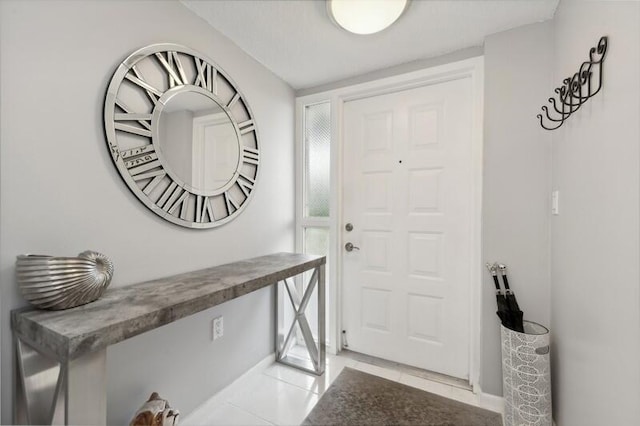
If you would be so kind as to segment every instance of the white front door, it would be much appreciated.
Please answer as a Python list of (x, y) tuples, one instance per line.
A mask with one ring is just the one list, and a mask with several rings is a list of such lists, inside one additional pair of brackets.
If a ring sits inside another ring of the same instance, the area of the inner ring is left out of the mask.
[[(437, 84), (348, 102), (344, 103), (343, 221), (342, 225), (343, 305), (343, 323), (348, 349), (464, 379), (469, 378), (470, 314), (472, 175), (471, 148), (472, 132), (472, 85), (469, 77)], [(351, 252), (343, 248), (348, 241), (356, 247)], [(345, 229), (347, 223), (354, 225), (352, 232)]]

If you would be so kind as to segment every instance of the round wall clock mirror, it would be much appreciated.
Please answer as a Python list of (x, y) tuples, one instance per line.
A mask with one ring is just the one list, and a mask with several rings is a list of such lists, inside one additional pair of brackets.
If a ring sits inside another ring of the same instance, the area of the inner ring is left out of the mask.
[(221, 69), (203, 55), (185, 47), (173, 44), (158, 44), (146, 47), (131, 54), (115, 71), (107, 91), (104, 112), (105, 131), (112, 159), (125, 182), (137, 197), (156, 214), (173, 223), (190, 228), (209, 228), (223, 225), (236, 217), (248, 204), (257, 181), (260, 155), (257, 132), (250, 108), (234, 83)]

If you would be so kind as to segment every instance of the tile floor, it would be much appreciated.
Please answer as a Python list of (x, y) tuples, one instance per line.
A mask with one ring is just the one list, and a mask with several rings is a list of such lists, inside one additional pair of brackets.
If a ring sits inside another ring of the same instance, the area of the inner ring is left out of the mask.
[(254, 368), (217, 394), (180, 422), (183, 426), (209, 425), (299, 425), (306, 417), (325, 391), (346, 366), (472, 405), (479, 406), (478, 398), (469, 390), (416, 376), (393, 368), (387, 368), (356, 360), (346, 356), (328, 355), (325, 375), (318, 377), (280, 364), (264, 362)]

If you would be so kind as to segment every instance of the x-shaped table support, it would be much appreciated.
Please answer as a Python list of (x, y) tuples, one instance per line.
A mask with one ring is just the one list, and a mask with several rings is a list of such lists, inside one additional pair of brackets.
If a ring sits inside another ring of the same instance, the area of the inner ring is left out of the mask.
[[(277, 284), (277, 321), (276, 344), (276, 361), (318, 375), (323, 375), (325, 366), (325, 266), (321, 265), (314, 269), (311, 277), (302, 296), (301, 297), (292, 279), (287, 278)], [(305, 313), (316, 285), (318, 289), (317, 294), (318, 301), (317, 342), (314, 336)], [(304, 343), (310, 359), (308, 359), (290, 354), (291, 349), (296, 338), (296, 324), (299, 326)], [(294, 317), (285, 335), (284, 304), (283, 289), (285, 289), (294, 312)]]

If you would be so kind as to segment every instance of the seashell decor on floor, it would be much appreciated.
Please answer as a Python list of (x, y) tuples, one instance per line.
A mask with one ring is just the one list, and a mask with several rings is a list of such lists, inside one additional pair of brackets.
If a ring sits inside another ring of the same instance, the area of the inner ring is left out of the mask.
[(136, 413), (133, 419), (130, 423), (130, 426), (177, 426), (178, 424), (179, 411), (171, 408), (167, 400), (162, 399), (156, 392), (153, 392), (149, 398), (149, 399)]
[(37, 307), (42, 309), (59, 310), (71, 308), (97, 300), (104, 292), (110, 283), (114, 270), (113, 264), (109, 258), (102, 254), (92, 251), (84, 251), (76, 257), (59, 257), (40, 255), (21, 255), (17, 257), (16, 270), (18, 285), (25, 299)]

